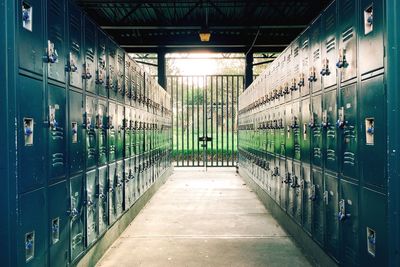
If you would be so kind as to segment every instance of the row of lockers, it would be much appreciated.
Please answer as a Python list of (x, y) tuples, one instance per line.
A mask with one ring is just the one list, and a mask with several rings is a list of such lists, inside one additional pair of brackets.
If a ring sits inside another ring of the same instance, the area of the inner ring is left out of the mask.
[(14, 51), (14, 56), (7, 56), (8, 65), (4, 66), (9, 77), (0, 83), (8, 113), (1, 114), (1, 118), (8, 123), (6, 144), (0, 148), (0, 155), (6, 159), (0, 168), (7, 180), (6, 206), (0, 205), (1, 210), (9, 214), (9, 218), (3, 218), (6, 231), (1, 243), (4, 250), (0, 252), (4, 266), (74, 266), (130, 208), (158, 178), (166, 174), (171, 165), (171, 99), (169, 94), (134, 62), (121, 48), (69, 0), (6, 0), (4, 8), (7, 12), (0, 20), (6, 26), (8, 50), (4, 54)]
[(335, 0), (312, 23), (239, 97), (239, 164), (287, 214), (293, 220), (333, 259), (341, 265), (348, 266), (386, 265), (388, 261), (387, 198), (387, 149), (386, 100), (384, 44), (384, 8), (386, 0)]

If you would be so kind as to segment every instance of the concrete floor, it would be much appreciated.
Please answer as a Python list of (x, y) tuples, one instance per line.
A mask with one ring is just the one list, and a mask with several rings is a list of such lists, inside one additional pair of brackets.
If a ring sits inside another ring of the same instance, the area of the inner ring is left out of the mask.
[(219, 169), (209, 168), (207, 173), (199, 169), (181, 169), (175, 168), (175, 172), (167, 181), (104, 256), (97, 266), (105, 267), (126, 266), (263, 266), (311, 266), (310, 262), (305, 258), (300, 250), (264, 207), (255, 194), (246, 186), (241, 178), (236, 174), (234, 169)]

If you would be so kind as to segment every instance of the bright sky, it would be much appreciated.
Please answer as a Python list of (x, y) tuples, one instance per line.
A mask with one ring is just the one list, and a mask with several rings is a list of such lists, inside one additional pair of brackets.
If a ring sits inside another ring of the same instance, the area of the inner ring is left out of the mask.
[[(210, 58), (210, 53), (194, 53), (192, 54), (186, 55), (180, 59), (175, 61), (174, 66), (179, 69), (182, 75), (209, 75), (217, 73), (217, 64), (216, 60)], [(173, 55), (176, 56), (176, 54)]]

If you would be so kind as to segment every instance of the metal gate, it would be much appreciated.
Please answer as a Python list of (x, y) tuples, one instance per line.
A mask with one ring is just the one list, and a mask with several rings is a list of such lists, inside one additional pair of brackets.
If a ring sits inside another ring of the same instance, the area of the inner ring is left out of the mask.
[(173, 157), (176, 167), (187, 166), (207, 167), (220, 166), (235, 166), (237, 159), (237, 104), (239, 92), (243, 91), (244, 83), (244, 77), (241, 75), (209, 75), (205, 76), (167, 76), (167, 87), (172, 96), (173, 114)]

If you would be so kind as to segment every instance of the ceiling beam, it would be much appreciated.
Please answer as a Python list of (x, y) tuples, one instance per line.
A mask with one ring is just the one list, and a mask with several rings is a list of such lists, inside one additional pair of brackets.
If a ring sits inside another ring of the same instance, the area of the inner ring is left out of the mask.
[[(162, 26), (163, 25), (156, 26), (152, 26), (130, 25), (104, 25), (100, 27), (104, 30), (200, 30), (201, 26)], [(231, 25), (224, 26), (209, 26), (209, 30), (229, 30), (252, 29), (256, 30), (261, 29), (305, 29), (308, 25), (272, 25), (250, 26), (245, 26), (239, 25), (235, 26)]]

